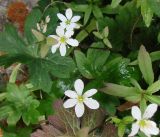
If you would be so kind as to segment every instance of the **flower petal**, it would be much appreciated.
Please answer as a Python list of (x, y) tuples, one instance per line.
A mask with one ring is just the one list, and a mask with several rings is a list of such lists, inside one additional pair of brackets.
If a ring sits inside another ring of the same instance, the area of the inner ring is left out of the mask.
[(141, 118), (141, 113), (140, 109), (136, 106), (133, 106), (132, 109), (131, 113), (132, 113), (133, 118), (137, 119), (138, 120), (142, 119)]
[(61, 37), (64, 36), (64, 28), (63, 28), (60, 26), (59, 25), (56, 29), (56, 31), (57, 35)]
[(48, 37), (58, 40), (59, 40), (59, 37), (56, 35), (49, 35)]
[(99, 108), (99, 104), (98, 101), (95, 100), (91, 98), (86, 98), (84, 101), (85, 105), (86, 105), (91, 109), (98, 109)]
[(128, 135), (129, 137), (134, 136), (138, 133), (139, 129), (139, 126), (137, 122), (132, 124), (132, 129), (130, 130), (132, 130), (130, 134)]
[(69, 9), (71, 8), (67, 9), (65, 14), (66, 14), (67, 19), (70, 20), (72, 18), (72, 14), (73, 14), (71, 9)]
[(157, 127), (155, 122), (150, 120), (146, 120), (146, 126), (141, 127), (140, 130), (146, 134), (146, 136), (151, 135), (158, 135), (159, 133), (159, 129)]
[(69, 30), (74, 30), (72, 29), (76, 28), (76, 23), (72, 23), (69, 25), (67, 25), (66, 29)]
[(77, 95), (75, 91), (69, 90), (67, 90), (67, 92), (66, 90), (64, 94), (69, 97), (72, 98), (77, 98), (78, 95)]
[(54, 54), (56, 51), (58, 47), (59, 49), (60, 43), (57, 44), (52, 46), (51, 48), (51, 52)]
[(72, 30), (68, 30), (65, 32), (65, 36), (68, 38), (70, 38), (74, 33), (74, 31)]
[(155, 113), (157, 111), (158, 105), (156, 104), (152, 104), (148, 105), (148, 106), (145, 111), (143, 115), (144, 120), (145, 119), (148, 119), (152, 117)]
[(69, 108), (74, 107), (77, 103), (77, 99), (69, 99), (65, 101), (63, 105), (65, 109), (66, 108)]
[(95, 89), (91, 89), (87, 91), (86, 91), (83, 96), (86, 97), (90, 97), (97, 93), (97, 90)]
[(84, 88), (84, 84), (82, 80), (81, 79), (77, 79), (74, 84), (74, 87), (78, 95), (82, 95), (83, 90)]
[(58, 12), (57, 17), (63, 22), (67, 21), (67, 19), (63, 14), (59, 13)]
[(77, 103), (77, 105), (75, 107), (75, 112), (77, 117), (82, 117), (82, 116), (84, 113), (84, 104), (82, 103)]
[(76, 47), (80, 44), (79, 43), (76, 39), (69, 38), (71, 39), (69, 39), (65, 42), (68, 42), (66, 43), (74, 47)]
[(65, 44), (61, 44), (60, 47), (60, 54), (61, 56), (65, 56), (66, 54), (66, 45)]
[(81, 17), (79, 16), (74, 16), (71, 20), (71, 22), (75, 22), (79, 21)]
[(61, 27), (65, 29), (67, 26), (65, 22), (61, 22), (60, 25)]

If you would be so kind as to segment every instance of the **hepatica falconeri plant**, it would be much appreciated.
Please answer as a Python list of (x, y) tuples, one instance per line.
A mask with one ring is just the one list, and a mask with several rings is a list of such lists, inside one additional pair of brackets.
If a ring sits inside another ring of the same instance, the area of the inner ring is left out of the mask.
[[(2, 12), (5, 19), (5, 23), (0, 23), (4, 29), (0, 34), (0, 137), (101, 137), (160, 137), (159, 124), (160, 86), (160, 82), (159, 78), (160, 74), (159, 68), (160, 54), (160, 27), (159, 23), (160, 11), (160, 2), (151, 0), (112, 0), (108, 1), (102, 0), (85, 0), (79, 1), (75, 0), (71, 1), (65, 0), (56, 1), (52, 0), (37, 0), (36, 8), (28, 9), (28, 3), (18, 1), (17, 3), (21, 5), (22, 9), (15, 6), (15, 1), (11, 2), (7, 10), (0, 0), (0, 16)], [(23, 21), (18, 20), (23, 17)], [(18, 15), (25, 15), (24, 17)]]

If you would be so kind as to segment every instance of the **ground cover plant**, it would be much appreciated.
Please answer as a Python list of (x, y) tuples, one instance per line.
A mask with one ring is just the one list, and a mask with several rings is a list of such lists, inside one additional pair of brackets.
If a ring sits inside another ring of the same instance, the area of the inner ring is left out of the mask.
[(160, 0), (64, 0), (0, 0), (0, 137), (152, 137), (160, 137), (159, 128), (160, 114), (158, 106), (160, 105), (160, 82), (159, 77), (160, 73), (159, 69), (160, 57)]

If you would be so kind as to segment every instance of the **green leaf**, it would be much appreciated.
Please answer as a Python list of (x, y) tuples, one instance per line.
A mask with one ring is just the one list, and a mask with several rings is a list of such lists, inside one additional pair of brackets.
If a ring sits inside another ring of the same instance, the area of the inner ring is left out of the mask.
[(122, 0), (112, 0), (111, 6), (112, 8), (116, 8)]
[(143, 17), (143, 19), (147, 27), (149, 27), (151, 23), (153, 15), (153, 13), (148, 3), (147, 4), (147, 0), (142, 0), (141, 5), (141, 13)]
[(100, 8), (98, 6), (94, 5), (93, 4), (93, 8), (92, 12), (93, 10), (93, 15), (94, 15), (96, 19), (103, 18), (103, 15)]
[[(26, 98), (29, 94), (29, 91), (23, 86), (25, 85), (21, 85), (19, 88), (16, 84), (10, 83), (7, 85), (7, 99), (9, 102), (13, 102), (19, 104), (19, 105), (23, 105), (24, 101), (25, 103)], [(24, 92), (21, 91), (22, 89), (23, 91)]]
[(141, 94), (136, 94), (138, 95), (133, 95), (125, 97), (125, 100), (129, 101), (133, 103), (138, 103), (141, 99)]
[(155, 82), (148, 87), (147, 92), (152, 94), (160, 90), (160, 80), (159, 80)]
[(122, 121), (126, 124), (129, 124), (133, 122), (134, 120), (135, 119), (131, 116), (125, 116)]
[(103, 35), (106, 39), (108, 37), (109, 33), (109, 28), (107, 27), (106, 26), (103, 30)]
[(30, 44), (35, 42), (35, 38), (32, 32), (32, 29), (36, 29), (37, 25), (37, 23), (41, 20), (42, 14), (40, 10), (38, 9), (33, 9), (31, 13), (30, 11), (30, 13), (27, 17), (25, 22), (24, 33), (28, 41), (29, 44), (30, 42)]
[(10, 77), (9, 82), (11, 83), (15, 83), (16, 81), (17, 75), (20, 68), (21, 64), (18, 64), (13, 70)]
[(119, 124), (121, 121), (122, 120), (116, 117), (112, 117), (112, 121), (116, 124)]
[(102, 39), (103, 39), (103, 36), (99, 33), (101, 32), (96, 32), (94, 31), (93, 33), (97, 38)]
[(146, 82), (147, 83), (150, 85), (153, 83), (154, 79), (154, 74), (153, 72), (151, 59), (149, 54), (146, 50), (144, 46), (141, 46), (139, 51), (138, 58), (138, 63), (141, 71)]
[(9, 115), (9, 114), (13, 113), (13, 110), (11, 106), (9, 105), (4, 106), (0, 107), (0, 119), (3, 120), (1, 119), (6, 119)]
[(85, 26), (88, 21), (92, 12), (92, 5), (88, 5), (88, 6), (85, 11), (84, 18), (84, 24)]
[(87, 58), (90, 62), (92, 64), (90, 64), (92, 67), (93, 71), (102, 71), (102, 69), (108, 58), (110, 54), (110, 51), (101, 50), (101, 48), (104, 48), (104, 44), (100, 42), (96, 42), (98, 43), (93, 43), (91, 46), (91, 50), (90, 48), (87, 52)]
[(106, 46), (110, 48), (112, 48), (112, 46), (110, 42), (107, 38), (104, 38), (103, 41)]
[(100, 90), (107, 94), (120, 97), (136, 96), (138, 96), (139, 92), (136, 88), (132, 87), (129, 87), (116, 84), (109, 83), (105, 84), (106, 87)]
[(145, 95), (146, 100), (150, 101), (151, 103), (155, 103), (159, 105), (160, 105), (160, 96), (154, 95)]
[(25, 124), (28, 125), (31, 123), (34, 124), (38, 123), (38, 119), (40, 115), (38, 111), (34, 109), (30, 108), (32, 109), (29, 109), (26, 113), (22, 114), (22, 118)]
[(15, 111), (15, 110), (11, 112), (13, 113), (10, 113), (7, 119), (7, 122), (8, 124), (14, 126), (12, 125), (16, 125), (16, 123), (20, 120), (22, 112), (18, 111), (20, 110)]
[(89, 34), (90, 33), (95, 29), (96, 29), (96, 20), (92, 19), (90, 22), (90, 23), (84, 30), (80, 31), (81, 32), (77, 34), (79, 35), (76, 36), (76, 39), (80, 42), (84, 40)]
[(159, 9), (160, 5), (160, 1), (158, 0), (147, 0), (149, 6), (156, 15), (160, 17), (160, 10)]
[(79, 70), (83, 76), (89, 79), (92, 79), (93, 77), (90, 71), (90, 67), (89, 69), (90, 65), (90, 63), (83, 53), (79, 51), (75, 51), (74, 53), (77, 65), (77, 66)]
[(5, 31), (4, 32), (0, 32), (0, 51), (3, 51), (7, 53), (14, 54), (19, 53), (24, 54), (28, 52), (28, 48), (27, 50), (26, 45), (24, 42), (20, 37), (17, 32), (16, 28), (11, 25), (7, 24), (5, 27)]
[(6, 93), (0, 93), (0, 101), (4, 100), (6, 97)]
[(69, 3), (65, 3), (66, 6), (71, 8), (73, 11), (82, 12), (86, 12), (87, 8), (88, 10), (88, 5), (86, 4), (79, 4)]
[[(151, 52), (150, 55), (152, 62), (160, 60), (160, 51), (154, 51), (156, 52)], [(138, 61), (136, 60), (132, 62), (128, 65), (137, 65), (138, 63)]]
[(131, 78), (130, 80), (132, 85), (134, 86), (141, 91), (142, 91), (142, 89), (139, 84), (135, 79)]
[(46, 62), (42, 60), (35, 60), (30, 64), (29, 65), (29, 71), (30, 77), (30, 81), (36, 88), (41, 89), (46, 92), (49, 93), (51, 89), (52, 83), (51, 79), (48, 73), (48, 68), (46, 66)]
[(123, 137), (125, 132), (126, 126), (125, 124), (121, 123), (118, 125), (118, 135), (119, 137)]

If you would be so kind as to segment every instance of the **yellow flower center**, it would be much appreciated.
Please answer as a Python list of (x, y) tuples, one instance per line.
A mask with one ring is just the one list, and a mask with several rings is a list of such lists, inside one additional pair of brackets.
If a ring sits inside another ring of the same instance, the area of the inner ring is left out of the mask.
[(82, 103), (84, 100), (83, 96), (78, 96), (78, 102)]
[(60, 40), (61, 43), (65, 43), (66, 41), (66, 37), (61, 37)]
[(140, 128), (141, 127), (145, 127), (147, 125), (146, 120), (140, 120), (139, 123)]
[(65, 23), (68, 25), (70, 25), (71, 21), (69, 20), (68, 19)]

